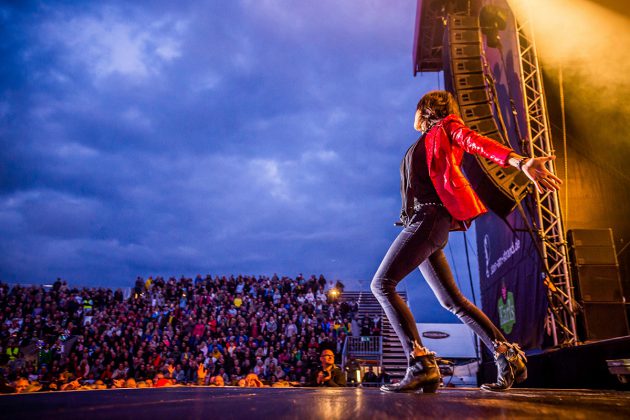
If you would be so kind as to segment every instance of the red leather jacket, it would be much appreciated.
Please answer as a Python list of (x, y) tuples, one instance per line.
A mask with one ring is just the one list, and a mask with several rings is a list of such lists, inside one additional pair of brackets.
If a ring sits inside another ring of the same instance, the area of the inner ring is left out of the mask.
[(487, 209), (476, 194), (462, 172), (461, 165), (464, 152), (483, 156), (504, 167), (508, 166), (507, 162), (511, 149), (468, 128), (457, 115), (449, 115), (431, 128), (425, 136), (426, 155), (430, 178), (440, 199), (453, 218), (452, 230), (463, 230), (468, 227), (473, 219), (486, 212)]

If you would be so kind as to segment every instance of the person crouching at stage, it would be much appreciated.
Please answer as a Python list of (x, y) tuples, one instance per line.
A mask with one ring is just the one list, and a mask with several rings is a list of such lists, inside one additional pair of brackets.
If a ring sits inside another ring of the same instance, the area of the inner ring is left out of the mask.
[(464, 297), (456, 285), (446, 258), (442, 250), (447, 243), (449, 230), (466, 230), (473, 219), (487, 211), (463, 174), (460, 166), (464, 152), (480, 155), (503, 167), (512, 166), (522, 171), (535, 185), (539, 192), (558, 189), (562, 181), (545, 168), (545, 163), (556, 157), (526, 158), (490, 138), (484, 137), (464, 125), (453, 96), (447, 91), (432, 91), (423, 96), (417, 106), (413, 127), (423, 135), (407, 150), (400, 168), (402, 205), (400, 224), (405, 227), (391, 245), (372, 280), (370, 288), (378, 300), (408, 355), (409, 366), (405, 376), (399, 383), (383, 385), (380, 389), (387, 392), (436, 392), (440, 382), (440, 375), (434, 354), (423, 346), (411, 311), (395, 290), (397, 284), (414, 269), (418, 267), (442, 306), (456, 315), (477, 334), (486, 346), (493, 352), (498, 370), (497, 382), (481, 385), (484, 390), (502, 391), (525, 379), (527, 374), (525, 355), (516, 343), (509, 343), (484, 313)]
[(335, 365), (334, 354), (330, 349), (326, 349), (322, 351), (320, 358), (321, 364), (321, 368), (317, 371), (313, 385), (323, 387), (346, 387), (346, 378), (344, 373), (341, 368)]

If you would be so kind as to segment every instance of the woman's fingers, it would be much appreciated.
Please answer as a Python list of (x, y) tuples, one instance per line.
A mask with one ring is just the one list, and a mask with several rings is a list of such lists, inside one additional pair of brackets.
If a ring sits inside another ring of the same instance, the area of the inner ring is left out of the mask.
[(537, 184), (539, 193), (543, 193), (548, 191), (548, 186), (544, 184), (543, 180), (539, 180), (536, 184)]
[(559, 185), (555, 183), (552, 179), (546, 178), (539, 178), (536, 180), (536, 184), (539, 192), (552, 191), (558, 191), (559, 189)]
[(538, 175), (538, 179), (543, 180), (549, 182), (555, 186), (559, 186), (562, 182), (560, 179), (549, 172), (545, 171), (547, 172), (539, 173)]
[(550, 172), (549, 172), (548, 176), (552, 179), (558, 184), (562, 184), (564, 182), (561, 179)]
[(548, 191), (551, 191), (558, 190), (558, 187), (550, 181), (547, 179), (543, 179), (539, 181), (542, 186)]
[(562, 184), (563, 181), (561, 179), (545, 168), (544, 167), (541, 169), (537, 169), (537, 172), (540, 176), (552, 179), (556, 182), (560, 184)]

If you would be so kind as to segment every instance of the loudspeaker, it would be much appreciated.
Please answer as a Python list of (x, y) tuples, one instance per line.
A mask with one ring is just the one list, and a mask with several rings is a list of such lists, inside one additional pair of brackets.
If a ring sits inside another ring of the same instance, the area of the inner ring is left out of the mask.
[(468, 74), (461, 74), (453, 73), (454, 86), (455, 90), (459, 90), (475, 88), (485, 88), (485, 80), (482, 74), (474, 74), (476, 73)]
[[(460, 111), (462, 115), (462, 117), (469, 121), (484, 119), (488, 119), (493, 122), (493, 113), (490, 106), (487, 102), (480, 104), (464, 105), (460, 107)], [(492, 127), (488, 127), (491, 129)]]
[(452, 59), (477, 58), (481, 57), (481, 44), (476, 42), (472, 44), (454, 44), (450, 50)]
[(488, 100), (487, 93), (484, 86), (478, 89), (458, 90), (456, 92), (456, 97), (460, 108), (469, 105), (484, 103), (488, 104)]
[[(484, 54), (479, 23), (479, 19), (475, 16), (449, 15), (443, 43), (449, 46), (443, 50), (445, 81), (446, 89), (452, 91), (457, 99), (464, 122), (472, 129), (483, 135), (494, 139), (509, 146), (507, 139), (503, 138), (494, 114), (494, 104), (489, 94), (484, 67)], [(462, 166), (472, 186), (485, 205), (498, 215), (504, 217), (510, 214), (527, 193), (528, 180), (526, 176), (514, 168), (504, 168), (482, 157), (465, 154)]]
[(570, 250), (569, 254), (571, 260), (574, 265), (618, 265), (612, 232), (612, 229), (573, 229), (568, 231), (567, 237)]
[(625, 304), (621, 303), (601, 303), (585, 302), (583, 305), (583, 312), (578, 315), (578, 326), (580, 326), (580, 333), (582, 340), (596, 340), (626, 336), (630, 334), (627, 321)]
[(568, 230), (568, 234), (567, 236), (569, 243), (573, 246), (603, 246), (614, 247), (614, 242), (611, 228), (601, 228), (599, 229), (574, 229)]
[(474, 59), (453, 59), (452, 62), (453, 68), (453, 72), (459, 74), (481, 72), (482, 70), (482, 64), (478, 57)]
[(573, 281), (576, 297), (581, 303), (583, 310), (578, 316), (578, 325), (580, 329), (580, 334), (583, 340), (596, 340), (624, 336), (629, 334), (628, 321), (613, 237), (612, 229), (571, 229), (567, 234)]
[[(485, 136), (490, 137), (494, 136), (502, 138), (499, 133), (497, 128), (496, 123), (493, 117), (489, 117), (478, 120), (467, 121), (468, 126), (474, 130), (484, 134)], [(508, 168), (503, 168), (493, 163), (496, 166), (505, 171)], [(475, 156), (476, 158), (481, 159), (486, 159), (481, 157)]]
[(617, 265), (617, 260), (615, 251), (613, 247), (593, 246), (570, 247), (570, 256), (575, 265)]
[(623, 303), (624, 301), (619, 270), (617, 266), (613, 265), (584, 265), (573, 267), (573, 277), (577, 299), (584, 302), (612, 302)]

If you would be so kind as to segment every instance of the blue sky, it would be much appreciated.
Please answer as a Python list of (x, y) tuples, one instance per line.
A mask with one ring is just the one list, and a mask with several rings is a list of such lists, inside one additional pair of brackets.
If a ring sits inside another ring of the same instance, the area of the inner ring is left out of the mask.
[[(416, 1), (340, 1), (237, 0), (196, 2), (147, 1), (143, 2), (8, 2), (0, 7), (0, 279), (5, 282), (46, 283), (59, 276), (80, 285), (130, 286), (137, 275), (254, 274), (320, 274), (365, 289), (398, 229), (394, 225), (400, 206), (398, 165), (406, 149), (418, 136), (411, 126), (416, 102), (424, 92), (438, 87), (438, 74), (412, 77), (412, 54)], [(406, 281), (416, 316), (429, 323), (451, 318), (436, 303), (417, 272)], [(469, 283), (460, 233), (453, 235), (448, 256), (455, 255), (460, 281)]]

